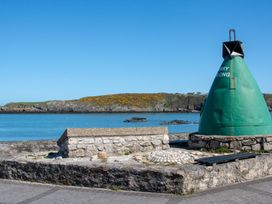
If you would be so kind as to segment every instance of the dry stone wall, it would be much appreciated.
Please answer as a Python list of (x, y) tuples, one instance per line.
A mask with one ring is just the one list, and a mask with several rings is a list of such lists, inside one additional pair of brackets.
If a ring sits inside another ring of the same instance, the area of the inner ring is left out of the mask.
[(69, 162), (65, 163), (65, 159), (59, 160), (51, 160), (47, 162), (0, 159), (0, 178), (5, 179), (22, 180), (27, 181), (78, 186), (102, 188), (108, 188), (124, 190), (142, 191), (181, 194), (188, 194), (213, 188), (221, 187), (226, 185), (243, 182), (272, 175), (272, 159), (271, 154), (264, 154), (255, 158), (226, 163), (213, 166), (207, 166), (195, 164), (179, 165), (146, 165), (142, 164), (134, 165), (114, 163), (107, 164), (107, 162), (102, 164), (82, 163), (73, 163)]
[(211, 149), (218, 149), (216, 148), (224, 147), (233, 150), (241, 150), (258, 151), (262, 150), (267, 151), (271, 151), (272, 149), (272, 135), (268, 135), (244, 136), (223, 136), (209, 135), (205, 135), (191, 134), (189, 137), (190, 141), (189, 142), (189, 147), (192, 148), (197, 148), (202, 149), (200, 148)]
[(69, 157), (73, 158), (82, 157), (89, 157), (95, 155), (99, 152), (103, 151), (110, 155), (118, 154), (116, 155), (128, 154), (136, 152), (145, 152), (155, 150), (169, 149), (169, 139), (168, 132), (167, 128), (161, 127), (153, 127), (151, 128), (92, 128), (88, 129), (76, 128), (71, 128), (67, 129), (58, 141), (58, 146), (60, 147), (60, 151), (64, 157)]

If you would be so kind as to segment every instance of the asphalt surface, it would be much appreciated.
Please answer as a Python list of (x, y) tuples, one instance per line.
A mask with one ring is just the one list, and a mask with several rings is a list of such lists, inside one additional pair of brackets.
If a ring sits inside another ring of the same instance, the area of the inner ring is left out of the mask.
[(232, 185), (203, 192), (188, 196), (183, 196), (163, 194), (134, 192), (115, 191), (89, 188), (69, 187), (53, 185), (48, 185), (5, 180), (0, 180), (0, 204), (29, 204), (27, 203), (36, 204), (84, 204), (143, 204), (170, 204), (199, 203), (203, 204), (208, 203), (220, 204), (229, 203), (272, 203), (272, 177), (253, 181), (241, 184)]

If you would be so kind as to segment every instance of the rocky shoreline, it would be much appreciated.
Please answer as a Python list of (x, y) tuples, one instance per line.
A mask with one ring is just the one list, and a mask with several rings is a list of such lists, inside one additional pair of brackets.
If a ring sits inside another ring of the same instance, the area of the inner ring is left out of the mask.
[(159, 93), (157, 94), (120, 94), (90, 97), (81, 98), (76, 100), (55, 101), (37, 102), (24, 102), (10, 103), (0, 107), (0, 113), (127, 113), (156, 112), (196, 112), (200, 111), (205, 97), (204, 95), (188, 94), (173, 94)]
[(179, 109), (163, 108), (147, 107), (149, 108), (127, 107), (119, 107), (115, 108), (109, 107), (87, 106), (70, 106), (66, 104), (65, 103), (62, 107), (61, 105), (55, 106), (45, 106), (47, 107), (40, 106), (22, 106), (14, 107), (0, 106), (0, 114), (13, 113), (65, 113), (118, 113), (179, 113), (177, 112), (184, 113), (195, 113), (200, 112), (200, 109), (191, 109), (181, 108)]

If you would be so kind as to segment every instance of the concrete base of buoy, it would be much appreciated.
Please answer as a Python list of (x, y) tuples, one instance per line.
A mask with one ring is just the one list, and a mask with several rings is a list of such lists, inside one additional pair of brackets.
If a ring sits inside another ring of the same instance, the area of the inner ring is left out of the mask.
[(188, 143), (189, 148), (195, 149), (199, 149), (214, 150), (220, 148), (226, 148), (232, 150), (236, 150), (257, 151), (272, 151), (272, 135), (265, 135), (245, 136), (247, 135), (239, 136), (235, 136), (213, 135), (203, 135), (196, 133), (191, 133), (189, 136), (189, 145)]

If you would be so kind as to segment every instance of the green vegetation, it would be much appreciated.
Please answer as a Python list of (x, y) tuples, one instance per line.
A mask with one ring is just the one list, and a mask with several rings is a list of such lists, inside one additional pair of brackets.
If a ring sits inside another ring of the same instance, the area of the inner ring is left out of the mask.
[[(37, 110), (41, 110), (45, 112), (48, 110), (52, 112), (73, 112), (73, 111), (77, 112), (79, 106), (83, 111), (88, 109), (88, 107), (98, 107), (97, 111), (102, 110), (98, 108), (108, 107), (104, 109), (109, 111), (109, 107), (118, 107), (118, 110), (122, 110), (122, 107), (134, 107), (138, 110), (153, 110), (161, 112), (166, 111), (174, 111), (183, 112), (200, 111), (203, 105), (206, 95), (199, 92), (195, 93), (191, 93), (183, 94), (177, 93), (173, 94), (163, 93), (156, 93), (152, 94), (142, 93), (137, 93), (119, 94), (99, 96), (85, 97), (77, 100), (57, 101), (33, 102), (22, 102), (10, 103), (4, 106), (9, 111), (34, 112)], [(264, 94), (265, 99), (269, 108), (272, 112), (272, 94)]]
[(225, 147), (219, 147), (215, 149), (205, 150), (208, 152), (217, 153), (221, 154), (226, 153), (232, 153), (232, 150), (229, 149)]
[(121, 190), (119, 186), (115, 185), (112, 185), (111, 188), (111, 190), (116, 191), (117, 191)]
[(217, 148), (213, 151), (216, 153), (230, 153), (233, 151), (225, 147), (220, 147), (218, 148)]
[(120, 94), (100, 96), (82, 98), (78, 101), (92, 103), (98, 105), (111, 105), (116, 104), (126, 106), (131, 106), (143, 108), (148, 107), (153, 107), (157, 105), (162, 105), (166, 108), (177, 110), (177, 111), (182, 110), (200, 110), (206, 95), (201, 94), (200, 92), (192, 93), (182, 94), (178, 93), (174, 94), (161, 93), (149, 94)]
[(11, 107), (26, 106), (42, 105), (46, 105), (47, 102), (50, 102), (48, 101), (44, 101), (46, 102), (15, 102), (9, 103), (4, 106), (9, 107), (13, 108)]
[(102, 96), (86, 97), (79, 99), (80, 102), (94, 103), (94, 104), (102, 106), (105, 105), (111, 105), (116, 104), (126, 106), (146, 107), (154, 105), (164, 100), (166, 94), (160, 93), (156, 94), (124, 94), (106, 95)]

